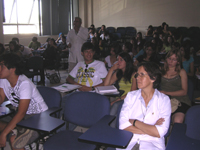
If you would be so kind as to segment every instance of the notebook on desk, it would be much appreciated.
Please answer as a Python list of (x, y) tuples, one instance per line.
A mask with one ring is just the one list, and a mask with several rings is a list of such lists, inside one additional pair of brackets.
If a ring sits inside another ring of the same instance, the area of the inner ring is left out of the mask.
[(80, 85), (76, 85), (64, 83), (64, 84), (58, 86), (52, 87), (55, 89), (59, 91), (60, 92), (69, 92), (77, 89), (81, 87)]
[(103, 94), (103, 95), (108, 94), (119, 94), (119, 92), (117, 88), (113, 85), (109, 85), (111, 86), (99, 86), (95, 88), (96, 93)]

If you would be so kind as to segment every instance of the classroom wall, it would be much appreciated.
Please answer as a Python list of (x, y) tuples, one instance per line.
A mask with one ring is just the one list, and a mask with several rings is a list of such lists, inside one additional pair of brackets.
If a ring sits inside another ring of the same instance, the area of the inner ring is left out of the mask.
[[(158, 26), (165, 22), (169, 24), (169, 26), (179, 27), (180, 26), (184, 26), (188, 27), (193, 26), (200, 26), (199, 15), (200, 17), (199, 5), (200, 7), (200, 0), (92, 0), (92, 4), (90, 0), (84, 0), (86, 4), (79, 5), (79, 9), (80, 15), (84, 21), (84, 26), (89, 27), (93, 23), (96, 27), (100, 27), (103, 23), (107, 27), (111, 26), (116, 27), (122, 27), (131, 26), (135, 27), (139, 31), (146, 32), (146, 30), (149, 25)], [(82, 15), (83, 11), (87, 11), (88, 17), (87, 19)], [(83, 0), (79, 0), (79, 2), (81, 1)]]

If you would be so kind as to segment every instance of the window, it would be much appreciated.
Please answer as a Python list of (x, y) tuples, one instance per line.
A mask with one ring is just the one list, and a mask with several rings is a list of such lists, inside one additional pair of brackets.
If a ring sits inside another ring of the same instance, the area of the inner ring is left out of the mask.
[(5, 34), (25, 34), (32, 33), (39, 34), (39, 10), (38, 3), (40, 3), (40, 0), (4, 0), (5, 21), (3, 24), (4, 35)]

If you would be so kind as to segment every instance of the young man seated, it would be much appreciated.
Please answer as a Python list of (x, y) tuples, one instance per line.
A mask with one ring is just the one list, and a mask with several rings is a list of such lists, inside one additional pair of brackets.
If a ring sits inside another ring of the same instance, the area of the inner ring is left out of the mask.
[(92, 91), (96, 90), (94, 88), (98, 86), (103, 86), (103, 81), (107, 74), (107, 71), (104, 63), (100, 61), (92, 59), (95, 53), (95, 51), (92, 43), (87, 42), (83, 44), (81, 50), (81, 54), (83, 55), (84, 59), (84, 61), (77, 64), (69, 74), (68, 79), (67, 77), (66, 81), (71, 84), (81, 85), (81, 88), (79, 88), (79, 91)]
[(17, 55), (12, 53), (1, 55), (0, 60), (0, 104), (3, 103), (6, 97), (16, 111), (14, 116), (7, 118), (6, 122), (0, 119), (0, 147), (6, 147), (6, 139), (9, 137), (12, 149), (24, 149), (24, 146), (30, 144), (38, 138), (38, 133), (35, 131), (23, 128), (17, 127), (16, 124), (20, 122), (22, 119), (26, 119), (34, 114), (38, 114), (48, 109), (48, 107), (37, 89), (33, 82), (21, 73), (23, 73), (22, 67), (23, 69), (23, 63), (21, 57)]

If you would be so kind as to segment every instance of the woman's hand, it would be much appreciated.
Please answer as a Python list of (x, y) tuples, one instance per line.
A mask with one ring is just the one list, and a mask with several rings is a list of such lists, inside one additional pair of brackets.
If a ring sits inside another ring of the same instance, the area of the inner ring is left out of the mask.
[(117, 70), (119, 65), (118, 66), (118, 62), (116, 63), (111, 67), (112, 71), (113, 71)]
[(161, 118), (157, 120), (155, 124), (156, 125), (162, 125), (165, 120), (164, 118)]

